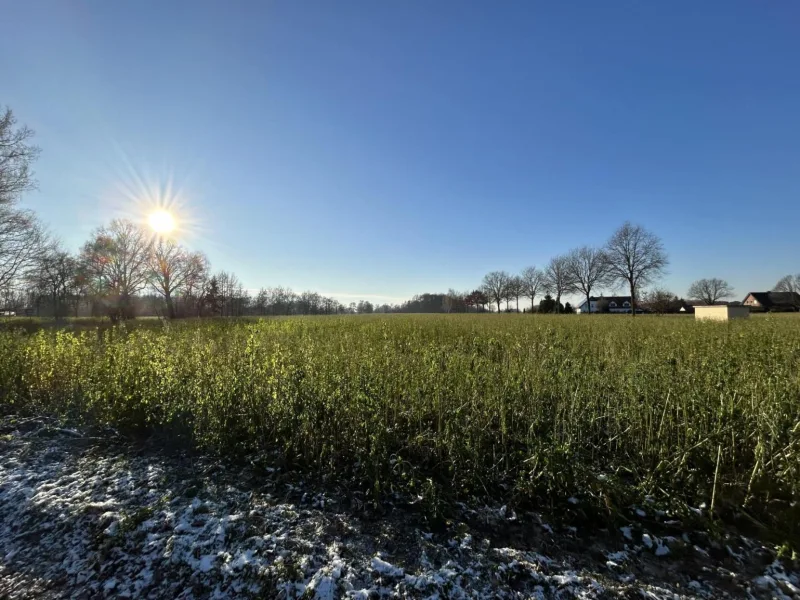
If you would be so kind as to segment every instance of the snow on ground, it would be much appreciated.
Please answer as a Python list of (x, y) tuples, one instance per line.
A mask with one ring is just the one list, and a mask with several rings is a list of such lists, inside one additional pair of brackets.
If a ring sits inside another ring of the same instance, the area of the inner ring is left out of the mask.
[[(723, 544), (692, 530), (679, 537), (649, 532), (633, 515), (631, 524), (597, 535), (546, 523), (541, 515), (501, 509), (463, 507), (463, 519), (454, 519), (432, 532), (421, 515), (387, 505), (381, 515), (367, 513), (344, 494), (337, 496), (278, 468), (226, 466), (209, 458), (175, 454), (155, 447), (135, 447), (119, 439), (84, 438), (79, 432), (52, 427), (32, 420), (22, 427), (7, 420), (0, 428), (0, 598), (238, 598), (259, 597), (332, 599), (337, 598), (709, 598), (732, 597), (800, 598), (800, 578), (776, 559), (774, 550), (751, 539), (731, 535)], [(579, 503), (572, 497), (567, 504), (574, 509)]]

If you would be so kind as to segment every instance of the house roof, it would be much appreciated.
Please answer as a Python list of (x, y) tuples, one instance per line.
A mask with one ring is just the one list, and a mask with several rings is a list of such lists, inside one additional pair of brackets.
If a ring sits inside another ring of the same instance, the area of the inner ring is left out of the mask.
[(793, 307), (800, 306), (800, 295), (796, 292), (776, 292), (771, 291), (767, 292), (752, 292), (746, 297), (753, 296), (759, 304), (765, 308), (776, 307)]
[(602, 300), (610, 302), (614, 302), (619, 305), (623, 304), (625, 302), (631, 302), (631, 296), (604, 296), (596, 297), (592, 296), (588, 299), (591, 301), (598, 301)]
[[(685, 303), (683, 304), (694, 307), (701, 306), (707, 306), (707, 302), (700, 300), (688, 300), (683, 302)], [(726, 301), (718, 300), (712, 305), (719, 306), (726, 306), (732, 303)]]

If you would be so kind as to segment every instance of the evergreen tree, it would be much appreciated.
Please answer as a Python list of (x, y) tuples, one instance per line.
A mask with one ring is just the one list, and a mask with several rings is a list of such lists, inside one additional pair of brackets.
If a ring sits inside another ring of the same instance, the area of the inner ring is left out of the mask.
[(211, 277), (205, 291), (203, 300), (205, 305), (210, 311), (211, 315), (220, 315), (222, 308), (222, 299), (220, 294), (219, 285), (216, 277)]
[(554, 312), (556, 304), (555, 301), (550, 294), (546, 294), (544, 298), (540, 301), (538, 313), (550, 313)]

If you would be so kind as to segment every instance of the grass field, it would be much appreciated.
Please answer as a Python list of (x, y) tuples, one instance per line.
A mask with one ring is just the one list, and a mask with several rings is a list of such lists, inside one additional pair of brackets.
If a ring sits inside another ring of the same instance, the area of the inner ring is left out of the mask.
[(205, 449), (237, 455), (278, 450), (291, 465), (361, 485), (376, 497), (397, 491), (414, 496), (434, 510), (446, 501), (471, 498), (520, 505), (551, 503), (574, 495), (605, 513), (650, 494), (665, 501), (713, 505), (718, 516), (743, 512), (788, 535), (798, 535), (800, 488), (800, 318), (778, 315), (722, 324), (697, 323), (691, 318), (497, 315), (396, 315), (180, 322), (124, 329), (15, 331), (8, 325), (0, 334), (0, 405), (5, 412), (58, 414), (135, 432), (159, 431), (186, 436)]

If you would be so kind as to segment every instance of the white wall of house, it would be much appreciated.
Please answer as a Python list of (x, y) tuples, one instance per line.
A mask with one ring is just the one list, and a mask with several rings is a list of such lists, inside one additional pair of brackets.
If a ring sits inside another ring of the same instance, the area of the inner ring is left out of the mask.
[(761, 305), (755, 298), (752, 294), (749, 294), (743, 303), (743, 304), (747, 306), (760, 307)]

